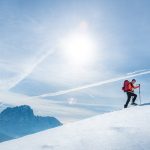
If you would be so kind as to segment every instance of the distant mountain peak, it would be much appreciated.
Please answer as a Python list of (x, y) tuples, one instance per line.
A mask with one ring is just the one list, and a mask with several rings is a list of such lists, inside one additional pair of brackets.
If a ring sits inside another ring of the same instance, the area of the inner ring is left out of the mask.
[[(35, 116), (30, 106), (26, 105), (21, 105), (23, 106), (9, 107), (7, 108), (0, 113), (0, 136), (2, 135), (6, 135), (9, 137), (15, 138), (18, 137), (33, 133), (41, 131), (47, 129), (55, 127), (62, 125), (62, 123), (54, 117), (49, 117)], [(1, 140), (1, 136), (0, 138)]]
[(31, 118), (35, 116), (34, 115), (33, 110), (29, 107), (31, 106), (23, 105), (22, 106), (18, 106), (11, 108), (13, 107), (8, 107), (4, 110), (2, 111), (0, 115), (0, 119), (4, 118), (2, 119), (6, 118), (9, 119), (7, 118), (11, 119), (15, 117), (15, 119), (22, 117), (24, 118), (25, 117)]

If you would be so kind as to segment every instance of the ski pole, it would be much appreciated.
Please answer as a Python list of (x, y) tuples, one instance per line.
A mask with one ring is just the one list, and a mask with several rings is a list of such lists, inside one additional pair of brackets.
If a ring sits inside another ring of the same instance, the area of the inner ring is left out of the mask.
[(139, 83), (139, 96), (140, 106), (141, 104), (141, 87)]

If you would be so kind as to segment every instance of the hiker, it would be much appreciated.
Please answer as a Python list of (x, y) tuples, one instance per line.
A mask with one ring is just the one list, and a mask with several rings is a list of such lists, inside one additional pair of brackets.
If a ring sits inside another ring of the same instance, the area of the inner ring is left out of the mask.
[(133, 80), (130, 82), (127, 80), (124, 81), (124, 87), (121, 89), (125, 90), (123, 91), (127, 93), (127, 100), (125, 106), (124, 104), (124, 108), (127, 108), (129, 103), (132, 97), (132, 100), (131, 105), (135, 105), (136, 107), (137, 103), (136, 105), (135, 101), (137, 97), (137, 94), (134, 93), (134, 89), (141, 87), (139, 86), (141, 85), (135, 86), (134, 85), (136, 81), (135, 79), (131, 79)]

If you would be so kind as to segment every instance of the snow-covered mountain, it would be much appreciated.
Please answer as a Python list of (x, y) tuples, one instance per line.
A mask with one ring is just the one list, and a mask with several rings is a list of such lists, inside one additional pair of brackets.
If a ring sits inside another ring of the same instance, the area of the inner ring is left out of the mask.
[(63, 126), (41, 132), (18, 139), (5, 142), (0, 144), (0, 149), (5, 150), (21, 150), (19, 149), (26, 150), (149, 150), (150, 148), (150, 105), (145, 105), (141, 106), (133, 107), (122, 110), (104, 114), (77, 122), (73, 123), (67, 124)]
[(60, 121), (53, 117), (49, 117), (35, 116), (32, 109), (28, 106), (26, 105), (22, 105), (24, 106), (10, 107), (9, 107), (4, 110), (0, 113), (0, 142), (20, 137), (26, 135), (38, 132), (44, 130), (48, 129), (62, 125), (62, 124)]

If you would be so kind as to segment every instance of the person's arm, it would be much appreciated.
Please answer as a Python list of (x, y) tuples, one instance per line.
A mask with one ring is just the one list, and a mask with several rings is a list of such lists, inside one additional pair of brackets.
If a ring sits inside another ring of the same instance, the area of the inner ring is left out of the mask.
[(133, 88), (136, 89), (140, 87), (140, 85), (136, 86), (133, 85)]

